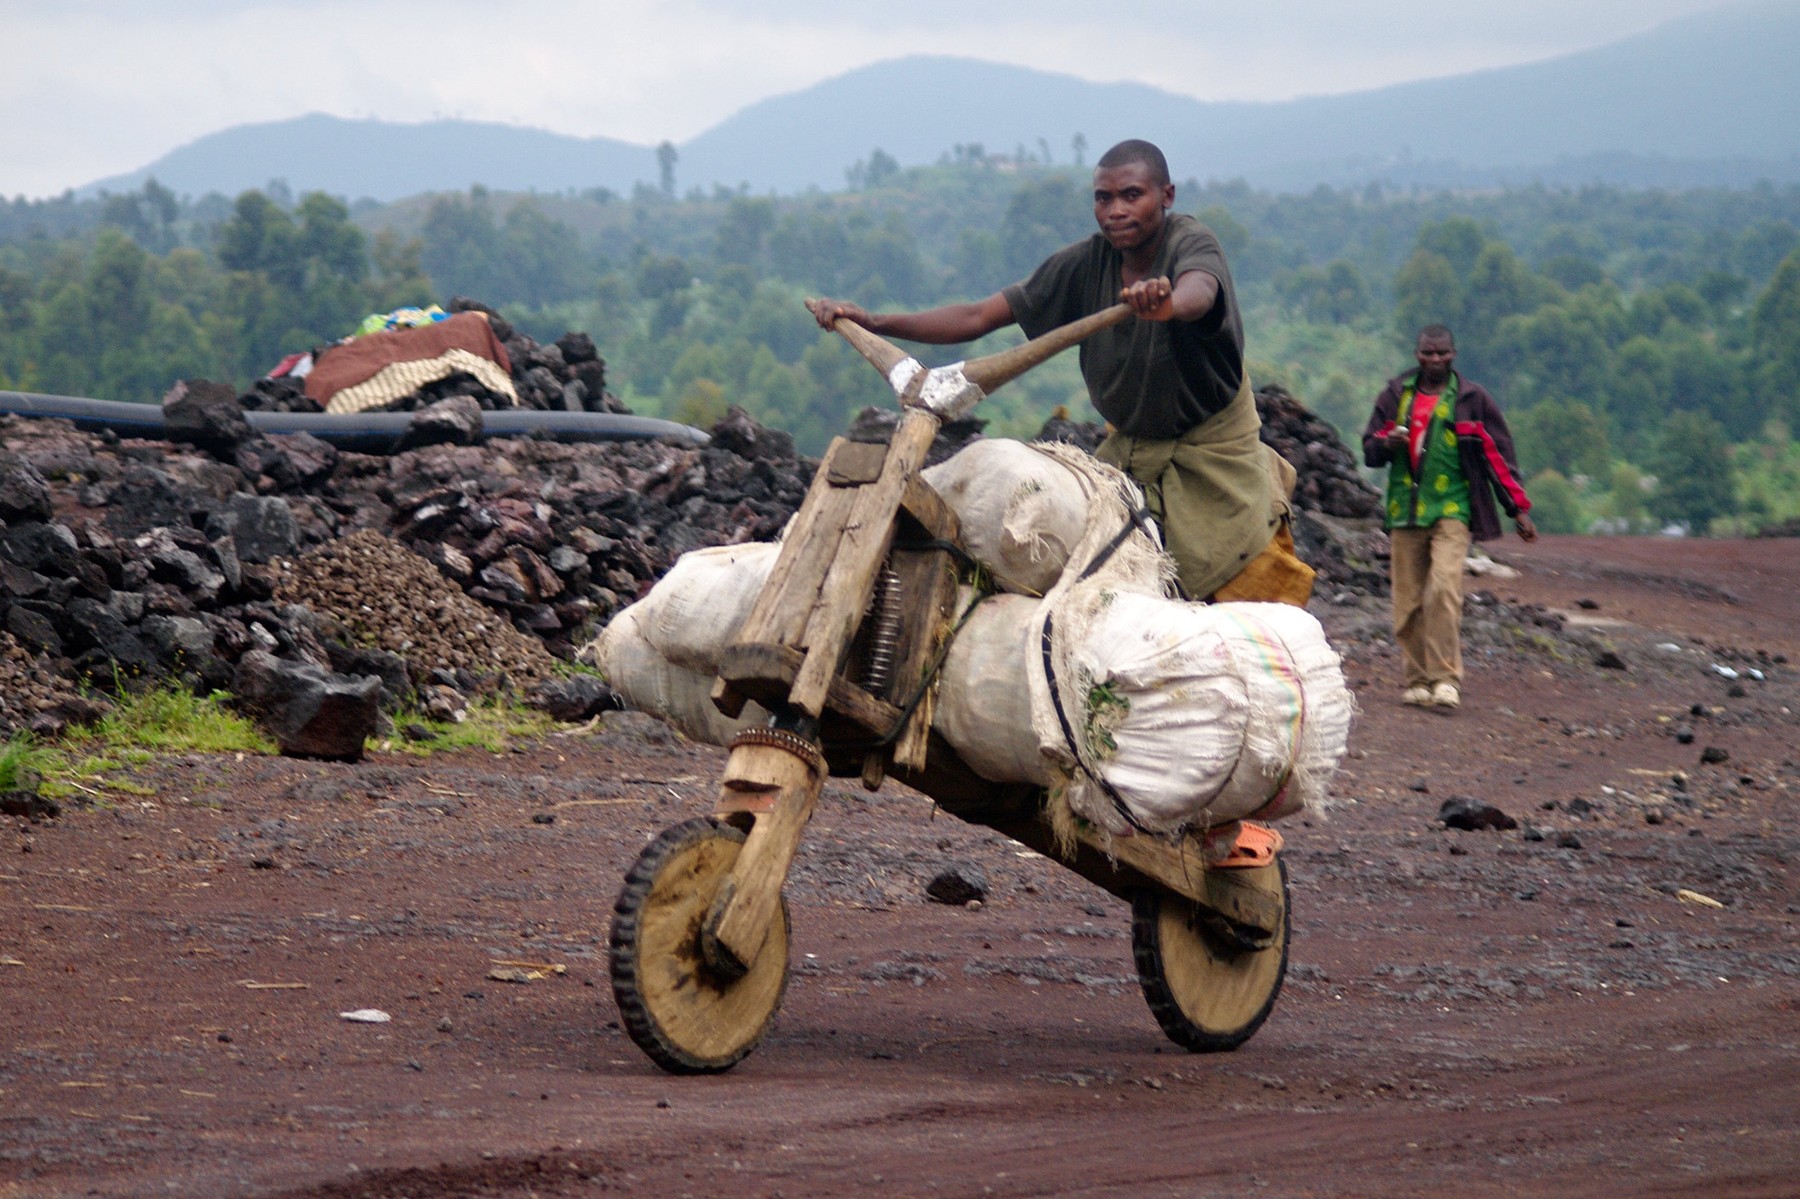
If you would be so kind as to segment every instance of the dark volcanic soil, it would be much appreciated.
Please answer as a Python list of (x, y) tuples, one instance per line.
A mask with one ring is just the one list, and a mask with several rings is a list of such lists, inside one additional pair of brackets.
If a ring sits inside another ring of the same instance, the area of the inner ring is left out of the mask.
[[(1242, 1050), (1190, 1057), (1162, 1038), (1137, 990), (1124, 905), (1066, 872), (899, 789), (831, 785), (792, 879), (793, 980), (773, 1033), (746, 1063), (720, 1078), (674, 1078), (658, 1072), (618, 1030), (605, 970), (610, 905), (626, 867), (656, 830), (706, 811), (723, 755), (676, 741), (641, 716), (573, 729), (515, 753), (412, 758), (383, 752), (353, 766), (254, 757), (160, 760), (138, 771), (141, 794), (114, 792), (41, 825), (8, 818), (0, 846), (0, 1196), (574, 1196), (622, 1191), (648, 1195), (1793, 1196), (1800, 1173), (1800, 895), (1793, 862), (1800, 849), (1800, 548), (1793, 540), (1725, 543), (1552, 538), (1494, 548), (1520, 575), (1472, 580), (1465, 709), (1452, 717), (1403, 708), (1383, 612), (1359, 603), (1320, 606), (1363, 705), (1331, 813), (1285, 823), (1295, 911), (1291, 970), (1272, 1018)], [(924, 900), (923, 884), (951, 860), (976, 864), (994, 885), (985, 906), (951, 909)], [(1448, 832), (1435, 814), (1453, 796), (1485, 799), (1519, 820), (1511, 832)], [(490, 977), (520, 962), (567, 968), (526, 984)], [(392, 1014), (389, 1024), (351, 1023), (339, 1014), (369, 1007)]]

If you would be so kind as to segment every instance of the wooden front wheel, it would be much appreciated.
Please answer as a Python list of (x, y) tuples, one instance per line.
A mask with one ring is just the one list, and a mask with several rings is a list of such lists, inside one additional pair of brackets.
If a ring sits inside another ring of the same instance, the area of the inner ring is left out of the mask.
[(1134, 896), (1132, 942), (1140, 982), (1153, 1015), (1169, 1038), (1191, 1052), (1220, 1052), (1235, 1049), (1257, 1031), (1272, 1010), (1285, 975), (1290, 927), (1286, 866), (1279, 858), (1271, 865), (1241, 870), (1244, 880), (1279, 900), (1281, 908), (1280, 931), (1264, 948), (1250, 948), (1243, 939), (1205, 919), (1192, 901), (1154, 888), (1140, 891)]
[(626, 1033), (658, 1066), (673, 1073), (717, 1073), (728, 1069), (748, 1055), (760, 1041), (783, 997), (788, 974), (789, 918), (785, 900), (761, 951), (742, 977), (728, 978), (709, 966), (701, 949), (701, 928), (746, 839), (738, 828), (700, 817), (671, 827), (651, 841), (628, 872), (617, 901), (610, 939), (612, 988)]

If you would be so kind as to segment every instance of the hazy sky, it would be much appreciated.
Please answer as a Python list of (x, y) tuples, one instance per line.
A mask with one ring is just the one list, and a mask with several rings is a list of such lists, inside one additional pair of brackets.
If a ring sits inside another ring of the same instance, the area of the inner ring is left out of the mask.
[(1067, 73), (1102, 82), (1137, 81), (1204, 100), (1272, 100), (1361, 90), (1386, 84), (1537, 60), (1619, 39), (1674, 18), (1734, 6), (1725, 0), (1159, 0), (1148, 20), (1128, 6), (1066, 0), (910, 0), (878, 4), (841, 0), (545, 0), (513, 5), (465, 0), (185, 0), (179, 4), (98, 0), (0, 0), (0, 197), (41, 197), (134, 169), (204, 134), (226, 127), (317, 112), (408, 122), (450, 117), (528, 125), (580, 136), (602, 135), (645, 144), (689, 138), (759, 98), (797, 90), (874, 61), (915, 53), (960, 55)]

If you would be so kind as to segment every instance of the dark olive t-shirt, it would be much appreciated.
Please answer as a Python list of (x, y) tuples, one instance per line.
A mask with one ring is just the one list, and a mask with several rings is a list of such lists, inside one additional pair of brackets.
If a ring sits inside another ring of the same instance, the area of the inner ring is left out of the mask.
[[(1127, 320), (1092, 335), (1080, 345), (1080, 364), (1094, 407), (1120, 431), (1139, 438), (1177, 439), (1227, 406), (1243, 383), (1243, 332), (1231, 277), (1216, 235), (1189, 215), (1170, 214), (1150, 274), (1175, 279), (1189, 270), (1203, 270), (1219, 280), (1218, 299), (1204, 316), (1192, 322)], [(1025, 281), (1002, 290), (1014, 316), (1028, 338), (1116, 304), (1122, 289), (1122, 256), (1100, 233), (1053, 254)]]

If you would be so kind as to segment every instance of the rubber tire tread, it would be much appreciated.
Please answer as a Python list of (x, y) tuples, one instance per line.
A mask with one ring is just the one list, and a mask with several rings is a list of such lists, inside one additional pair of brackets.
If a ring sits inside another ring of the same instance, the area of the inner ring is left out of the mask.
[[(1194, 1024), (1186, 1015), (1167, 984), (1157, 929), (1161, 904), (1175, 898), (1152, 889), (1139, 890), (1133, 897), (1132, 944), (1139, 980), (1152, 1014), (1168, 1038), (1191, 1053), (1229, 1052), (1243, 1045), (1264, 1024), (1278, 999), (1287, 971), (1291, 925), (1290, 895), (1286, 863), (1278, 855), (1276, 864), (1280, 872), (1283, 915), (1279, 947), (1280, 961), (1273, 988), (1257, 1012), (1242, 1027), (1224, 1032), (1209, 1031)], [(1278, 952), (1274, 945), (1257, 953)]]
[[(727, 1059), (702, 1059), (691, 1055), (665, 1037), (648, 1008), (640, 988), (637, 949), (639, 913), (667, 860), (699, 836), (718, 836), (742, 843), (747, 838), (741, 829), (710, 817), (697, 817), (666, 828), (647, 845), (627, 873), (614, 906), (614, 919), (609, 937), (611, 985), (624, 1032), (657, 1066), (674, 1075), (721, 1073), (730, 1069), (756, 1048), (767, 1029), (767, 1024)], [(785, 895), (780, 906), (783, 926), (791, 931), (791, 920)], [(785, 971), (781, 990), (771, 1011), (778, 1009), (786, 987)]]

